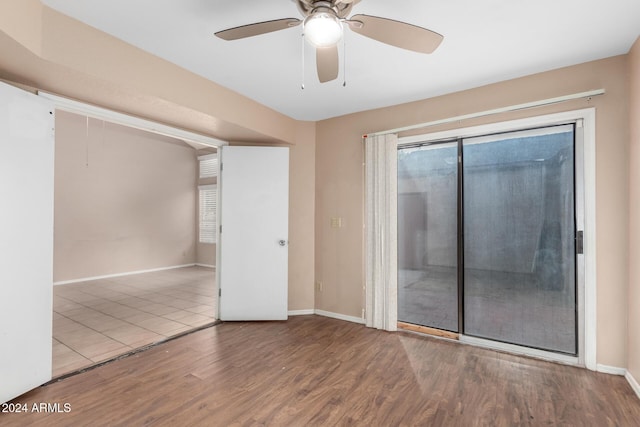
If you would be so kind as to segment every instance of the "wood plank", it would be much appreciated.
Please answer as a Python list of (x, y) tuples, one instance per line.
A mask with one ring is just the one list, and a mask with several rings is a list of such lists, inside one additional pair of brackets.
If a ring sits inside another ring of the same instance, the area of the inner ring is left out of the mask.
[(459, 340), (459, 334), (452, 332), (439, 329), (432, 328), (424, 326), (418, 325), (402, 322), (398, 322), (396, 326), (400, 329), (439, 337), (455, 340)]
[(114, 426), (155, 425), (223, 426), (234, 425), (301, 426), (348, 425), (377, 426), (416, 425), (481, 425), (502, 426), (525, 425), (636, 425), (640, 417), (640, 401), (624, 378), (492, 351), (411, 333), (392, 333), (366, 328), (361, 325), (312, 315), (294, 317), (285, 322), (223, 323), (157, 346), (143, 352), (34, 390), (12, 401), (30, 407), (35, 403), (70, 403), (70, 412), (0, 413), (0, 426), (110, 425)]

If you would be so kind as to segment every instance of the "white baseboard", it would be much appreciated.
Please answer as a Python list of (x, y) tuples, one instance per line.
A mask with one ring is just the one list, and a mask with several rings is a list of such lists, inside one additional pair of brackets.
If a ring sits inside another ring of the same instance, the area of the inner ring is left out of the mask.
[(579, 366), (579, 360), (577, 357), (536, 349), (521, 346), (512, 344), (499, 342), (460, 334), (459, 339), (459, 343), (506, 352), (519, 355), (527, 356), (543, 360), (573, 366)]
[(617, 367), (600, 364), (597, 364), (596, 369), (597, 373), (598, 372), (614, 375), (623, 376), (627, 373), (627, 370), (624, 368)]
[(102, 279), (112, 278), (154, 272), (169, 270), (187, 267), (192, 267), (197, 264), (190, 264), (180, 265), (151, 269), (134, 271), (130, 272), (120, 273), (98, 276), (88, 277), (70, 280), (53, 282), (53, 285), (62, 285)]
[(638, 397), (640, 399), (640, 385), (638, 382), (628, 370), (624, 368), (614, 367), (606, 365), (598, 364), (597, 367), (597, 371), (603, 373), (615, 375), (624, 376)]
[(310, 315), (315, 314), (315, 313), (314, 309), (304, 309), (302, 310), (289, 310), (288, 313), (289, 316), (293, 316)]
[(351, 322), (361, 324), (365, 324), (365, 320), (354, 316), (350, 316), (338, 313), (335, 313), (317, 309), (313, 311), (317, 315)]
[(625, 377), (638, 397), (639, 399), (640, 397), (640, 385), (629, 371), (626, 371)]
[(196, 263), (195, 266), (203, 267), (208, 268), (216, 269), (216, 267), (215, 265), (199, 263)]

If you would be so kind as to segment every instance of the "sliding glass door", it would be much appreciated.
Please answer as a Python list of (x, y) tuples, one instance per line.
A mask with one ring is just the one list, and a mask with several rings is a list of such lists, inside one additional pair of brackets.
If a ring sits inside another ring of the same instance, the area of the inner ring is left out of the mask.
[(398, 156), (398, 316), (399, 321), (458, 332), (458, 252), (457, 237), (458, 219), (457, 215), (458, 207), (457, 191), (458, 185), (458, 142), (448, 142), (439, 144), (399, 149)]
[(398, 250), (399, 289), (398, 319), (405, 322), (462, 333), (471, 336), (573, 355), (577, 353), (575, 172), (574, 167), (574, 124), (463, 139), (454, 142), (400, 148), (398, 155)]
[(572, 354), (576, 353), (575, 244), (574, 175), (574, 138), (572, 125), (468, 139), (463, 141), (464, 257), (464, 334), (515, 344)]

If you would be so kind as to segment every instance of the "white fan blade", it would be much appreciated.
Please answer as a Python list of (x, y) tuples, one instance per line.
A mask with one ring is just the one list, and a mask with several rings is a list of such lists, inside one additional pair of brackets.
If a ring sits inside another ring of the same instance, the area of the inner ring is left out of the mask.
[(337, 78), (339, 70), (339, 58), (337, 45), (332, 47), (316, 48), (316, 58), (317, 72), (319, 80), (322, 83), (334, 80)]
[(268, 33), (294, 27), (300, 24), (302, 21), (296, 18), (284, 18), (286, 19), (281, 19), (255, 23), (220, 31), (214, 34), (218, 37), (227, 41), (241, 39)]
[(424, 28), (403, 22), (389, 19), (366, 15), (354, 15), (347, 22), (352, 31), (389, 45), (421, 53), (432, 53), (439, 46), (443, 39), (442, 35)]

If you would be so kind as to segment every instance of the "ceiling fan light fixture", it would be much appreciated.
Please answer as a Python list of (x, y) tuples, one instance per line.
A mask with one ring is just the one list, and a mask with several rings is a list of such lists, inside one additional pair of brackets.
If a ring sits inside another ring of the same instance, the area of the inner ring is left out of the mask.
[[(362, 0), (293, 0), (298, 8), (302, 18), (284, 18), (243, 25), (216, 32), (216, 36), (224, 40), (237, 40), (288, 29), (301, 25), (303, 37), (299, 38), (302, 45), (303, 75), (306, 42), (313, 46), (316, 54), (316, 67), (320, 83), (335, 80), (339, 73), (340, 58), (338, 44), (345, 41), (344, 28), (348, 29), (370, 39), (392, 46), (419, 53), (429, 54), (435, 51), (443, 40), (442, 35), (427, 29), (408, 23), (387, 18), (363, 14), (351, 15), (351, 9)], [(343, 43), (343, 55), (346, 47)]]
[(309, 43), (316, 47), (326, 47), (335, 46), (342, 37), (343, 33), (343, 29), (342, 24), (336, 15), (328, 12), (317, 12), (307, 17), (304, 22), (304, 37)]

